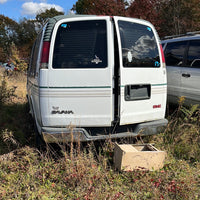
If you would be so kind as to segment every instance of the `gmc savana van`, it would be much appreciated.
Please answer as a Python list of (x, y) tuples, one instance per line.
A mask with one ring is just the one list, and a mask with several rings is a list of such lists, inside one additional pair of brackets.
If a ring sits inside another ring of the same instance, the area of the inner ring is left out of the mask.
[(33, 47), (30, 65), (28, 72), (27, 85), (28, 100), (30, 105), (30, 109), (39, 133), (48, 143), (53, 138), (70, 141), (73, 134), (73, 140), (85, 141), (102, 139), (126, 137), (139, 135), (148, 135), (158, 133), (166, 126), (167, 122), (165, 118), (167, 84), (165, 62), (161, 46), (156, 32), (153, 26), (149, 22), (137, 19), (121, 17), (73, 15), (74, 16), (57, 16), (48, 20), (48, 21), (38, 35)]

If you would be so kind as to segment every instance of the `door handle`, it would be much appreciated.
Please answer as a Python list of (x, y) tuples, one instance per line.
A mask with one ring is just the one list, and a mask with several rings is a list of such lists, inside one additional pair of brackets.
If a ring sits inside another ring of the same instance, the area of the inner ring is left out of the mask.
[(186, 74), (184, 73), (183, 72), (182, 77), (189, 78), (191, 75), (187, 73)]

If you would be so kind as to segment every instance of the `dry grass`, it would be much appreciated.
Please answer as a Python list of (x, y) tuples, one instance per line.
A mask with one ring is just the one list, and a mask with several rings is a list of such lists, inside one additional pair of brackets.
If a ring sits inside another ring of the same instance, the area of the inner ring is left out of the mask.
[(0, 68), (0, 73), (1, 77), (4, 76), (7, 83), (7, 87), (10, 88), (14, 88), (15, 90), (15, 97), (12, 97), (12, 102), (15, 103), (25, 103), (27, 99), (26, 98), (26, 74), (22, 72), (13, 72), (9, 74), (9, 76), (6, 75), (5, 72), (4, 68)]
[[(90, 200), (103, 199), (109, 200), (124, 199), (190, 199), (200, 199), (199, 178), (200, 166), (198, 162), (195, 166), (190, 166), (187, 162), (183, 160), (167, 159), (164, 167), (162, 170), (153, 172), (147, 171), (140, 171), (118, 172), (108, 163), (107, 167), (105, 167), (102, 161), (94, 153), (93, 149), (89, 145), (87, 152), (81, 151), (79, 155), (74, 152), (73, 160), (70, 156), (70, 153), (64, 152), (63, 156), (52, 157), (52, 154), (38, 152), (38, 149), (27, 147), (21, 148), (15, 151), (0, 163), (0, 177), (1, 181), (0, 186), (0, 198), (3, 199), (84, 199)], [(104, 162), (107, 161), (107, 157), (102, 155), (106, 152), (102, 151), (101, 156), (104, 160)]]
[[(8, 76), (5, 73), (4, 69), (0, 68), (0, 111), (0, 154), (1, 154), (16, 148), (18, 146), (23, 146), (28, 141), (32, 141), (33, 128), (28, 111), (27, 107), (26, 90), (26, 75), (23, 73), (14, 73)], [(13, 143), (9, 143), (9, 138), (16, 139), (17, 146)]]

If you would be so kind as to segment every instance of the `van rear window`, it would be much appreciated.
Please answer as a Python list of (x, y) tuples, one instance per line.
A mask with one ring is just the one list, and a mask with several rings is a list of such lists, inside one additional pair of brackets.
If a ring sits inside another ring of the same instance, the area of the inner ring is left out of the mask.
[(53, 68), (103, 68), (107, 67), (107, 39), (106, 20), (91, 20), (89, 21), (79, 21), (62, 23), (58, 28), (55, 42), (53, 58)]
[(154, 34), (151, 28), (147, 26), (144, 25), (131, 22), (124, 21), (120, 21), (118, 22), (119, 28), (122, 48), (123, 66), (126, 67), (160, 67), (160, 61), (158, 47)]

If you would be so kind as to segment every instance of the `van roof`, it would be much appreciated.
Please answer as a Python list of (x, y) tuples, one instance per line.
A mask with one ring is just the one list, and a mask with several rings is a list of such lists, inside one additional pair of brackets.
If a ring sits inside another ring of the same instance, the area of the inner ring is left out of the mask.
[[(96, 17), (99, 15), (82, 15), (76, 14), (72, 14), (70, 15), (59, 15), (48, 19), (44, 26), (46, 26), (45, 32), (44, 35), (43, 41), (50, 41), (51, 39), (51, 35), (54, 27), (56, 23), (60, 20), (70, 18), (78, 18), (82, 17), (80, 18), (88, 17), (86, 18), (91, 17), (97, 16)], [(137, 19), (139, 21), (149, 23), (151, 22), (145, 21), (147, 20)], [(128, 18), (130, 17), (126, 17), (124, 18)]]

